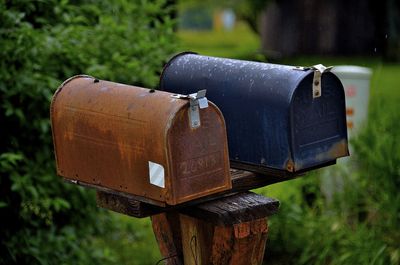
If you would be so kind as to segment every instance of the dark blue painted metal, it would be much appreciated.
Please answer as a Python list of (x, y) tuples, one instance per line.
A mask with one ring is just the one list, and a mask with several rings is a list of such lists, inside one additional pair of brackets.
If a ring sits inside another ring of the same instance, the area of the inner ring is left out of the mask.
[(261, 173), (270, 173), (285, 174), (289, 172), (299, 173), (314, 168), (334, 163), (337, 158), (348, 155), (344, 92), (342, 84), (334, 74), (325, 72), (322, 76), (322, 97), (312, 98), (313, 69), (303, 70), (290, 66), (236, 60), (203, 56), (191, 53), (183, 53), (171, 59), (165, 67), (160, 80), (160, 89), (175, 93), (184, 94), (193, 93), (202, 89), (207, 89), (207, 98), (215, 103), (222, 111), (226, 121), (231, 163), (233, 167), (251, 170)]

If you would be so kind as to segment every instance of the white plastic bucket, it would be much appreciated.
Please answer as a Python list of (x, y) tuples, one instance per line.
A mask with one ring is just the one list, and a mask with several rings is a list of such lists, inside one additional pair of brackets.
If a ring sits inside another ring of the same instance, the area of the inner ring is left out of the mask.
[[(346, 110), (348, 134), (349, 139), (355, 137), (367, 120), (370, 88), (370, 80), (372, 73), (371, 69), (365, 67), (344, 65), (342, 66), (335, 66), (331, 71), (339, 77), (345, 89), (346, 105)], [(335, 193), (343, 191), (344, 184), (346, 177), (352, 177), (352, 173), (357, 170), (357, 165), (354, 154), (352, 157), (354, 151), (350, 143), (349, 148), (351, 156), (344, 158), (337, 159), (337, 165), (329, 167), (322, 171), (321, 188), (328, 201), (331, 201)]]
[(366, 121), (368, 112), (368, 107), (370, 87), (370, 80), (372, 73), (371, 69), (365, 67), (345, 65), (343, 66), (335, 66), (331, 71), (338, 76), (344, 86), (346, 98), (346, 105), (347, 123), (349, 138), (356, 135), (357, 133)]

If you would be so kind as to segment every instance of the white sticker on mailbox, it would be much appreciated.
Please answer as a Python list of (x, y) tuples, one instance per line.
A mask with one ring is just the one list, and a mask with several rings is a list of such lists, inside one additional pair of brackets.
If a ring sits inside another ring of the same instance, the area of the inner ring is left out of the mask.
[(200, 109), (203, 109), (208, 107), (208, 101), (206, 97), (203, 97), (198, 99)]
[(150, 183), (156, 186), (163, 188), (165, 188), (164, 173), (164, 167), (161, 165), (160, 164), (149, 161), (149, 171)]

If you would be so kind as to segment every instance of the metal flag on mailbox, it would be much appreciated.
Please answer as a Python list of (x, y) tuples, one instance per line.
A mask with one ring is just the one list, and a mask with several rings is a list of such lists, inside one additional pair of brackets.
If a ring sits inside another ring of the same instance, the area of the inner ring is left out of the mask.
[(227, 142), (224, 118), (218, 108), (205, 98), (205, 90), (186, 96), (99, 80), (89, 76), (75, 76), (65, 81), (56, 92), (51, 105), (51, 119), (58, 174), (69, 180), (139, 196), (140, 200), (163, 206), (167, 204), (174, 205), (231, 188)]
[(200, 89), (207, 88), (207, 97), (218, 105), (225, 117), (227, 128), (231, 166), (266, 174), (291, 175), (334, 163), (338, 157), (348, 156), (348, 146), (345, 110), (345, 98), (342, 84), (336, 76), (328, 71), (331, 69), (319, 64), (313, 67), (297, 67), (203, 56), (192, 53), (183, 53), (174, 57), (166, 64), (160, 79), (160, 89), (170, 92), (188, 94)]

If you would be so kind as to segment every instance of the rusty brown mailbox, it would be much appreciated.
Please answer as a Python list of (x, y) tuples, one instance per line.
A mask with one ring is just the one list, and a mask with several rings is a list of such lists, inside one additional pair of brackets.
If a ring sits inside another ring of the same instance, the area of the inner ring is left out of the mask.
[(226, 132), (224, 119), (218, 108), (204, 97), (204, 91), (186, 96), (99, 80), (89, 76), (80, 75), (66, 80), (56, 92), (51, 105), (51, 119), (58, 174), (69, 180), (139, 196), (145, 201), (162, 206), (166, 204), (174, 205), (231, 188)]

